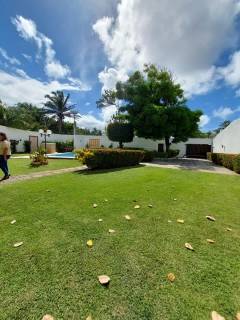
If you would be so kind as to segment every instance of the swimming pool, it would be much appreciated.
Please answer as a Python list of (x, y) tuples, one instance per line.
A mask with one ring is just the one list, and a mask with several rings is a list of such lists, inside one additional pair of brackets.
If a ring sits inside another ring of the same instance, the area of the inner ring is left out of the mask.
[(75, 159), (75, 153), (73, 152), (65, 152), (63, 153), (59, 153), (47, 154), (48, 159), (49, 158), (56, 159)]

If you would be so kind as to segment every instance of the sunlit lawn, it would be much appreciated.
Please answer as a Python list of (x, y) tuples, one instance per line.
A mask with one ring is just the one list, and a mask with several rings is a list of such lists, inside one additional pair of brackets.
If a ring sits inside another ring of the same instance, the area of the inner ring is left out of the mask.
[[(57, 319), (85, 319), (91, 314), (93, 320), (121, 319), (134, 320), (154, 319), (169, 320), (208, 320), (212, 310), (216, 310), (228, 320), (233, 319), (240, 307), (240, 218), (239, 214), (240, 202), (240, 181), (238, 176), (232, 176), (152, 168), (137, 168), (92, 174), (74, 173), (38, 179), (0, 187), (1, 198), (0, 219), (1, 248), (0, 253), (0, 277), (1, 281), (0, 320), (32, 320), (41, 319), (44, 314), (50, 313)], [(100, 286), (97, 276), (106, 273), (111, 279), (109, 289)], [(166, 279), (169, 272), (175, 273), (176, 279), (172, 284)], [(195, 248), (194, 252), (188, 250), (183, 246), (187, 241)], [(95, 245), (90, 249), (85, 245), (88, 239), (93, 239)], [(208, 221), (205, 216), (210, 214), (216, 218), (216, 222)], [(14, 248), (13, 243), (23, 241), (22, 247)], [(215, 244), (208, 244), (206, 238), (215, 239)], [(115, 229), (115, 234), (108, 234), (108, 228)], [(132, 219), (128, 222), (124, 217), (127, 213)], [(16, 225), (9, 224), (12, 219), (17, 219)], [(184, 219), (184, 224), (177, 223), (176, 219)], [(15, 172), (22, 172), (15, 163)], [(140, 205), (140, 209), (133, 209), (136, 204)], [(93, 208), (93, 203), (99, 204), (97, 208)], [(232, 227), (232, 232), (225, 230)]]
[(17, 159), (13, 158), (9, 160), (9, 164), (10, 172), (12, 176), (37, 172), (51, 170), (55, 170), (59, 169), (66, 168), (81, 166), (81, 164), (78, 160), (68, 159), (49, 159), (49, 164), (47, 165), (42, 166), (38, 167), (31, 167), (30, 164), (30, 159)]

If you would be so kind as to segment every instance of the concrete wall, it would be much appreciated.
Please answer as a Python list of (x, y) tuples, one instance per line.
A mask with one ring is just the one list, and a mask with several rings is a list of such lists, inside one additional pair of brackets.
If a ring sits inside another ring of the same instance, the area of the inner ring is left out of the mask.
[(213, 140), (213, 152), (220, 153), (240, 154), (240, 119), (236, 119), (238, 120), (233, 121), (230, 125), (219, 133)]
[[(28, 131), (1, 126), (0, 127), (0, 131), (5, 132), (9, 139), (19, 140), (19, 144), (17, 146), (17, 152), (24, 152), (24, 140), (29, 140), (29, 136), (38, 136), (39, 142), (39, 146), (43, 140), (42, 136), (37, 132)], [(100, 139), (100, 145), (107, 147), (113, 144), (113, 147), (117, 147), (118, 143), (110, 141), (106, 135), (100, 136), (77, 135), (75, 138), (75, 148), (83, 148), (88, 144), (90, 139)], [(164, 144), (164, 140), (159, 140), (155, 141), (150, 139), (146, 139), (137, 137), (134, 137), (133, 142), (124, 144), (125, 147), (137, 147), (152, 151), (153, 150), (158, 151), (158, 144)], [(183, 142), (176, 144), (172, 144), (171, 148), (180, 150), (179, 156), (181, 157), (185, 156), (186, 152), (186, 144), (212, 144), (212, 140), (210, 139), (190, 138), (187, 142)], [(47, 142), (53, 142), (60, 141), (64, 142), (73, 140), (73, 135), (67, 135), (53, 134), (47, 138)]]
[[(3, 126), (0, 125), (0, 132), (5, 132), (9, 140), (18, 140), (19, 144), (17, 146), (17, 152), (24, 152), (24, 142), (25, 140), (29, 140), (29, 136), (38, 136), (38, 140), (39, 144), (40, 145), (43, 140), (41, 136), (38, 132), (28, 131), (23, 130), (19, 129), (11, 128)], [(47, 137), (47, 141), (52, 142), (59, 141), (63, 142), (71, 140), (73, 140), (73, 136), (72, 135), (68, 135), (52, 134), (48, 139)]]

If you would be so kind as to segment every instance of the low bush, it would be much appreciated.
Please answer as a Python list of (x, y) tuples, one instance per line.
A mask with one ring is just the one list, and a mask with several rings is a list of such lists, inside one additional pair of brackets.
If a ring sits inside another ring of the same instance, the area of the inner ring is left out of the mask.
[(163, 158), (172, 158), (177, 157), (178, 153), (179, 155), (179, 150), (173, 150), (171, 149), (167, 152), (154, 152), (154, 157)]
[(237, 155), (233, 161), (233, 169), (236, 173), (240, 174), (240, 155)]
[(143, 160), (144, 156), (144, 151), (138, 150), (113, 149), (106, 148), (104, 149), (90, 149), (92, 150), (84, 149), (80, 149), (75, 151), (78, 159), (84, 164), (86, 164), (88, 168), (93, 169), (105, 169), (122, 167), (129, 166), (134, 166), (139, 164)]
[(154, 158), (154, 152), (152, 151), (144, 150), (144, 157), (142, 161), (143, 162), (152, 162)]
[(167, 153), (168, 154), (168, 158), (170, 158), (177, 157), (180, 151), (176, 149), (172, 150), (174, 149), (169, 149)]
[(34, 167), (43, 166), (41, 165), (46, 165), (48, 164), (48, 160), (45, 154), (45, 151), (43, 149), (39, 149), (36, 153), (35, 151), (34, 153), (30, 155), (31, 162), (30, 165)]
[(215, 153), (208, 153), (207, 156), (208, 160), (210, 160), (214, 163), (225, 167), (238, 173), (240, 173), (240, 155), (233, 154)]
[(73, 145), (73, 141), (67, 141), (65, 142), (56, 142), (56, 148), (57, 152), (69, 152), (73, 151), (74, 147)]

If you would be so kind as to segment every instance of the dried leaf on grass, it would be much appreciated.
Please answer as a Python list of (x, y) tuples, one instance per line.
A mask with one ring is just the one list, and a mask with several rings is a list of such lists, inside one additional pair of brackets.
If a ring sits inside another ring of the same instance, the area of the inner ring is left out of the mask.
[(153, 205), (151, 204), (148, 205), (149, 208), (153, 208)]
[(106, 275), (100, 275), (102, 276), (98, 276), (98, 281), (99, 279), (100, 284), (105, 285), (109, 284), (110, 280), (110, 277)]
[(180, 219), (178, 219), (177, 222), (183, 224), (184, 222), (184, 220)]
[(18, 242), (14, 244), (15, 249), (16, 248), (21, 246), (22, 244), (23, 246), (23, 242)]
[(98, 205), (97, 204), (93, 204), (93, 208), (96, 208)]
[(139, 209), (140, 207), (140, 205), (135, 205), (134, 207), (135, 209)]
[(225, 229), (230, 232), (233, 230), (230, 228)]
[(102, 222), (104, 220), (102, 219), (98, 219), (99, 222)]
[(191, 244), (189, 243), (185, 243), (185, 247), (189, 250), (194, 251), (194, 250)]
[(225, 318), (223, 317), (215, 311), (212, 311), (211, 315), (212, 319), (213, 320), (225, 320)]
[(211, 244), (214, 244), (215, 242), (215, 241), (211, 239), (207, 239), (207, 242)]
[(131, 220), (131, 217), (129, 215), (125, 215), (125, 219), (127, 220)]
[(94, 246), (93, 245), (93, 240), (88, 240), (87, 242), (87, 246), (90, 247)]
[(173, 273), (169, 273), (167, 276), (168, 280), (172, 282), (174, 282), (176, 278), (174, 274)]
[(50, 315), (47, 314), (43, 316), (42, 320), (54, 320), (54, 318)]
[(240, 320), (240, 312), (238, 312), (236, 316), (236, 320)]
[(15, 224), (16, 222), (16, 220), (12, 220), (11, 223), (11, 224)]
[(115, 231), (116, 230), (112, 229), (107, 230), (110, 232), (108, 233), (115, 233)]
[(208, 216), (210, 215), (206, 216), (207, 219), (211, 221), (216, 221), (216, 219), (212, 216)]

